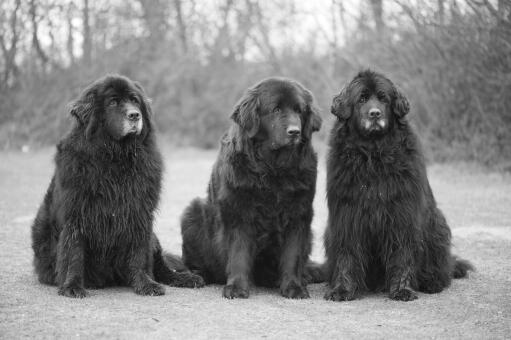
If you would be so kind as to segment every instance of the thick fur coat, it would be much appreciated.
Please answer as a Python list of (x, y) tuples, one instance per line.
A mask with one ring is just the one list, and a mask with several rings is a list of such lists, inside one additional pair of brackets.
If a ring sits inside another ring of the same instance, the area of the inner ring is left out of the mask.
[(387, 290), (391, 299), (407, 301), (417, 298), (416, 290), (428, 293), (437, 293), (449, 286), (452, 277), (463, 277), (471, 266), (468, 262), (455, 259), (451, 254), (451, 233), (444, 216), (438, 208), (428, 181), (425, 164), (418, 140), (405, 118), (409, 110), (408, 101), (385, 76), (371, 71), (364, 71), (357, 75), (334, 99), (331, 111), (338, 119), (331, 132), (327, 165), (327, 193), (329, 213), (328, 224), (324, 239), (327, 259), (327, 279), (330, 287), (324, 298), (331, 300), (352, 300), (365, 291)]
[(317, 158), (311, 144), (311, 135), (321, 127), (321, 120), (314, 105), (311, 93), (295, 81), (279, 78), (272, 78), (263, 81), (247, 91), (236, 107), (232, 115), (233, 123), (221, 142), (221, 148), (210, 179), (207, 199), (194, 199), (182, 216), (183, 259), (186, 266), (202, 275), (207, 283), (217, 283), (226, 284), (222, 294), (227, 298), (248, 298), (250, 283), (271, 287), (280, 286), (281, 295), (290, 298), (305, 298), (309, 296), (306, 286), (306, 280), (319, 280), (320, 272), (313, 264), (306, 266), (311, 248), (311, 223), (313, 215), (312, 203), (314, 199), (317, 170)]
[(131, 285), (136, 293), (144, 295), (162, 295), (166, 291), (158, 282), (171, 285), (192, 287), (204, 285), (201, 278), (188, 272), (177, 272), (169, 268), (165, 263), (160, 245), (153, 231), (154, 212), (158, 205), (161, 186), (163, 163), (154, 139), (150, 106), (141, 86), (122, 76), (108, 76), (97, 81), (87, 88), (79, 99), (74, 102), (71, 111), (77, 122), (69, 134), (58, 143), (55, 159), (56, 169), (45, 197), (32, 226), (32, 247), (34, 251), (34, 266), (40, 282), (58, 286), (59, 294), (71, 297), (84, 297), (87, 293), (85, 288), (98, 288), (111, 285)]

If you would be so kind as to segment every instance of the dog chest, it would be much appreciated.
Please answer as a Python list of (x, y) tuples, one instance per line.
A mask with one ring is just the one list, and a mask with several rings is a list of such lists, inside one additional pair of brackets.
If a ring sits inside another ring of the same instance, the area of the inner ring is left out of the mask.
[(76, 224), (81, 232), (88, 239), (90, 244), (99, 248), (107, 248), (115, 245), (136, 242), (145, 238), (150, 234), (153, 218), (153, 213), (157, 205), (160, 188), (160, 180), (159, 173), (143, 171), (132, 167), (123, 168), (114, 164), (106, 164), (102, 168), (89, 163), (78, 171), (72, 172), (58, 171), (58, 183), (56, 190), (60, 192), (61, 201), (59, 204), (62, 215), (60, 219), (62, 224), (69, 223)]
[(300, 220), (300, 215), (310, 213), (312, 209), (312, 204), (303, 193), (297, 194), (259, 191), (255, 192), (246, 191), (244, 192), (238, 192), (238, 195), (229, 197), (229, 199), (222, 200), (221, 206), (222, 220), (227, 227), (234, 227), (245, 226), (249, 228), (261, 238), (267, 237), (265, 235), (277, 232), (282, 232), (290, 225), (293, 220)]

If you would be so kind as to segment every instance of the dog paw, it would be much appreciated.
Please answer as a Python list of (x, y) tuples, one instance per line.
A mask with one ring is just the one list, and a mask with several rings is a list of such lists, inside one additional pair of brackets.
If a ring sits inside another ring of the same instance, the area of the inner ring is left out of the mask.
[(392, 292), (389, 295), (390, 299), (400, 301), (412, 301), (418, 298), (417, 293), (411, 289), (409, 288), (403, 288)]
[(292, 299), (305, 299), (310, 297), (310, 296), (306, 287), (301, 285), (300, 285), (294, 281), (291, 281), (287, 283), (283, 285), (282, 284), (280, 291), (282, 296)]
[(135, 293), (146, 296), (160, 296), (165, 294), (165, 288), (161, 285), (155, 282), (150, 282), (143, 285), (135, 288)]
[(240, 298), (244, 298), (245, 299), (249, 297), (249, 293), (248, 289), (244, 289), (236, 285), (225, 285), (223, 291), (223, 296), (228, 299)]
[(205, 286), (205, 282), (203, 278), (199, 275), (190, 272), (186, 272), (184, 273), (179, 273), (179, 278), (172, 283), (171, 286), (177, 287), (192, 288), (200, 288)]
[(82, 287), (76, 286), (72, 285), (74, 286), (64, 286), (59, 288), (58, 293), (59, 295), (74, 298), (83, 298), (87, 296), (88, 294), (86, 290)]
[(351, 301), (356, 299), (356, 295), (355, 291), (350, 291), (340, 288), (332, 288), (334, 289), (330, 289), (325, 293), (324, 298), (325, 300), (334, 301)]

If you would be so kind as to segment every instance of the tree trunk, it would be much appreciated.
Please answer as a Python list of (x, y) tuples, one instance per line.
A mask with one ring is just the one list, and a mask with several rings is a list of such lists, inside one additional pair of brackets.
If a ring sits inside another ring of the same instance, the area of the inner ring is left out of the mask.
[(70, 64), (72, 64), (75, 62), (74, 49), (74, 28), (72, 23), (74, 8), (76, 7), (72, 1), (68, 6), (67, 13), (67, 18), (68, 34), (66, 46), (68, 56)]
[(41, 60), (42, 64), (43, 72), (44, 72), (46, 68), (46, 64), (48, 63), (49, 59), (48, 57), (41, 47), (40, 42), (38, 36), (38, 29), (37, 12), (37, 8), (35, 0), (30, 0), (30, 10), (29, 10), (32, 26), (32, 44)]
[(21, 6), (21, 0), (15, 0), (15, 6), (13, 10), (9, 21), (10, 25), (11, 33), (10, 46), (7, 46), (7, 42), (4, 33), (0, 33), (0, 47), (2, 51), (4, 58), (4, 69), (3, 80), (0, 86), (5, 88), (9, 87), (10, 84), (14, 82), (18, 72), (18, 68), (15, 60), (17, 53), (17, 44), (19, 40), (19, 36), (20, 32), (17, 30), (18, 20), (18, 12)]
[(165, 35), (168, 28), (167, 21), (168, 7), (168, 3), (164, 0), (139, 0), (143, 11), (143, 15), (150, 37), (150, 41), (151, 45), (159, 45), (165, 39)]
[(384, 24), (383, 15), (383, 0), (370, 0), (370, 2), (373, 14), (375, 24), (376, 32), (383, 32), (384, 28), (385, 28)]
[(184, 54), (186, 54), (188, 50), (187, 38), (186, 31), (186, 25), (183, 18), (182, 11), (182, 4), (181, 0), (174, 0), (174, 2), (176, 13), (176, 17), (177, 23), (179, 30), (179, 36)]
[(90, 25), (90, 17), (89, 2), (88, 0), (84, 0), (83, 15), (83, 59), (86, 65), (90, 65), (92, 57), (92, 41)]
[(438, 10), (437, 15), (438, 19), (438, 23), (443, 26), (445, 23), (445, 11), (444, 4), (445, 0), (438, 0)]

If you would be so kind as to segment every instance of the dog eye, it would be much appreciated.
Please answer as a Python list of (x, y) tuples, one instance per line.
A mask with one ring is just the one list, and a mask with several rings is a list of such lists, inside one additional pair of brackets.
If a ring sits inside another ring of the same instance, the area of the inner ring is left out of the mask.
[(387, 96), (384, 95), (386, 94), (381, 93), (379, 94), (378, 95), (378, 100), (381, 102), (387, 102), (388, 100), (387, 101)]
[(117, 106), (118, 103), (117, 99), (113, 99), (107, 104), (110, 106)]
[(134, 103), (138, 104), (139, 103), (139, 99), (135, 96), (133, 96), (135, 95), (131, 96), (130, 100)]
[(276, 107), (273, 111), (274, 114), (279, 114), (281, 111), (281, 109), (277, 107), (277, 109)]
[(364, 95), (359, 98), (359, 103), (365, 103), (367, 100), (366, 95), (365, 97)]

